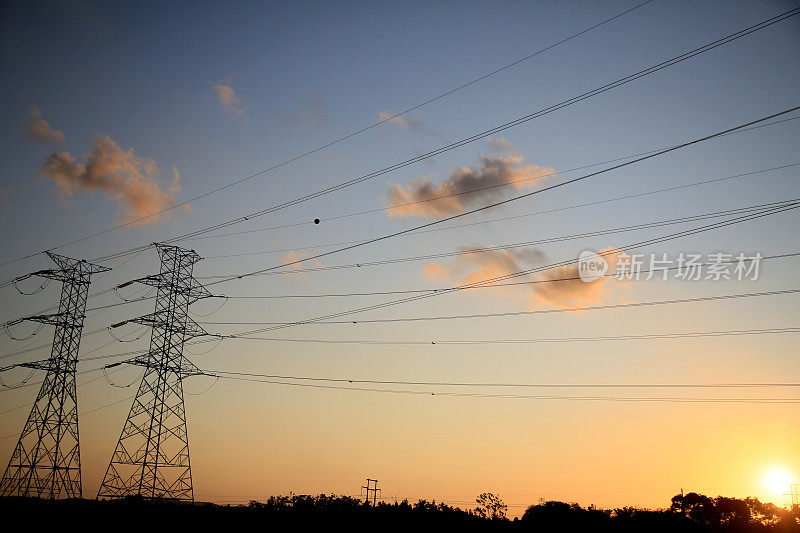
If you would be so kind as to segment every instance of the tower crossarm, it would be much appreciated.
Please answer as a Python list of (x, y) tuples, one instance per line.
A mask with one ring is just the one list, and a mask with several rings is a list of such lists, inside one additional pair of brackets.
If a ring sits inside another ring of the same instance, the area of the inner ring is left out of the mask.
[(148, 354), (121, 362), (124, 364), (129, 364), (134, 366), (138, 366), (163, 372), (170, 372), (176, 374), (182, 379), (193, 376), (206, 375), (205, 373), (190, 361), (184, 358), (179, 362), (170, 361), (166, 362), (158, 361), (150, 354)]

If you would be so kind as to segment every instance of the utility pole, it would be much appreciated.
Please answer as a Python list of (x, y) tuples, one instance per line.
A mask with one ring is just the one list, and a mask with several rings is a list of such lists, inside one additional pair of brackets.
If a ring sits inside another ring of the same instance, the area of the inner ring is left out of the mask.
[(789, 493), (784, 495), (791, 497), (791, 504), (793, 508), (796, 506), (800, 506), (800, 484), (791, 484)]
[(370, 493), (372, 493), (372, 504), (374, 508), (376, 505), (377, 496), (381, 489), (378, 488), (378, 480), (369, 478), (366, 478), (366, 486), (362, 486), (361, 488), (366, 491), (366, 503), (369, 504), (370, 502)]
[(16, 279), (15, 282), (34, 276), (62, 282), (62, 287), (58, 313), (31, 316), (7, 323), (6, 327), (28, 320), (55, 327), (50, 359), (16, 365), (47, 372), (0, 483), (0, 495), (47, 498), (80, 498), (82, 494), (77, 399), (75, 376), (87, 298), (92, 274), (110, 269), (50, 252), (45, 252), (58, 265), (57, 269), (42, 270)]
[(154, 313), (113, 325), (117, 327), (129, 322), (150, 326), (152, 330), (149, 352), (124, 363), (144, 367), (144, 374), (98, 493), (98, 498), (123, 498), (129, 496), (139, 496), (149, 499), (168, 499), (194, 501), (184, 400), (183, 381), (186, 377), (204, 374), (183, 356), (183, 349), (186, 339), (208, 334), (188, 316), (188, 306), (198, 300), (213, 296), (192, 277), (193, 265), (202, 258), (193, 251), (169, 245), (156, 244), (162, 265), (159, 274), (134, 281), (157, 288), (156, 300)]

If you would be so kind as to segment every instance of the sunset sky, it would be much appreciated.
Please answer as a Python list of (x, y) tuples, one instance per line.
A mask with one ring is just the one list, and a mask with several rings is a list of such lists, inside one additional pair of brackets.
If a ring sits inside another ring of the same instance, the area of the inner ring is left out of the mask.
[[(193, 303), (190, 315), (210, 333), (234, 334), (400, 300), (416, 291), (476, 282), (577, 258), (582, 251), (609, 250), (637, 254), (800, 254), (796, 209), (633, 250), (633, 243), (741, 216), (734, 214), (641, 228), (631, 227), (800, 198), (800, 110), (712, 140), (407, 234), (234, 281), (227, 277), (275, 267), (568, 181), (629, 159), (615, 160), (676, 145), (800, 106), (800, 16), (795, 16), (616, 88), (446, 152), (265, 215), (249, 215), (378, 171), (567, 100), (798, 7), (794, 2), (651, 1), (564, 43), (548, 47), (642, 3), (634, 2), (378, 2), (192, 3), (10, 2), (0, 8), (0, 282), (52, 265), (44, 249), (114, 268), (95, 277), (90, 295), (159, 270), (155, 248), (105, 260), (110, 255), (238, 219), (225, 228), (175, 242), (204, 256), (193, 273), (213, 293), (231, 298)], [(781, 472), (800, 484), (800, 390), (796, 387), (683, 388), (509, 387), (354, 383), (262, 378), (270, 383), (193, 376), (185, 384), (195, 500), (236, 503), (291, 492), (357, 494), (366, 476), (379, 479), (383, 498), (434, 499), (469, 508), (485, 490), (500, 494), (516, 516), (541, 498), (604, 506), (664, 507), (680, 489), (713, 495), (754, 496), (783, 505), (789, 502), (769, 473)], [(798, 293), (576, 312), (571, 308), (798, 290), (800, 256), (763, 259), (757, 280), (652, 280), (539, 283), (459, 291), (344, 316), (334, 324), (308, 324), (186, 347), (184, 354), (203, 370), (314, 378), (439, 383), (574, 385), (800, 383)], [(78, 381), (84, 496), (94, 498), (136, 390), (141, 369), (122, 365), (105, 378), (98, 368), (119, 358), (80, 361)], [(95, 310), (122, 300), (111, 291), (89, 300), (80, 354), (87, 359), (148, 348), (149, 331), (133, 324), (114, 329), (118, 342), (103, 327), (153, 311), (153, 299)], [(0, 388), (0, 467), (4, 469), (38, 388), (38, 372), (21, 389)], [(56, 282), (31, 296), (0, 283), (0, 321), (36, 314), (59, 302)], [(51, 326), (24, 342), (0, 336), (0, 367), (49, 357)], [(575, 266), (511, 279), (531, 283), (577, 273)], [(797, 403), (652, 401), (664, 399), (797, 399)], [(745, 331), (760, 333), (628, 340), (619, 337)], [(0, 375), (6, 384), (20, 383), (29, 373), (17, 367)], [(128, 299), (147, 295), (147, 288), (132, 285), (117, 292)], [(496, 316), (362, 323), (475, 314)], [(11, 329), (22, 338), (36, 329), (26, 322)], [(42, 283), (28, 278), (18, 288), (30, 293)], [(524, 245), (472, 254), (473, 248)]]

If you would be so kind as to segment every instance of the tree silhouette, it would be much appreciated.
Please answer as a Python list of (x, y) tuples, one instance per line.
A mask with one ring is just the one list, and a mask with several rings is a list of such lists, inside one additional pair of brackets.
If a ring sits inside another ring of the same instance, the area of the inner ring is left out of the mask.
[(486, 519), (495, 520), (506, 520), (507, 506), (500, 497), (492, 493), (487, 492), (480, 494), (476, 500), (477, 506), (474, 511), (479, 516)]

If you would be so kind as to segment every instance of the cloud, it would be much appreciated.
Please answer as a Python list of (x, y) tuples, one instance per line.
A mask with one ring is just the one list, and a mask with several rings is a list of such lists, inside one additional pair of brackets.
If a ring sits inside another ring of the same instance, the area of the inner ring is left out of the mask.
[[(568, 308), (589, 305), (596, 305), (604, 302), (608, 295), (610, 285), (617, 282), (613, 277), (600, 278), (590, 282), (585, 282), (579, 279), (578, 263), (571, 265), (549, 269), (538, 275), (537, 279), (545, 282), (533, 284), (529, 299), (531, 307), (537, 307), (543, 304), (561, 308)], [(605, 259), (609, 266), (607, 273), (615, 273), (619, 254), (624, 253), (618, 248), (606, 248), (596, 252)], [(568, 280), (566, 281), (550, 281), (552, 280)]]
[[(296, 271), (297, 270), (301, 270), (309, 266), (302, 264), (297, 264), (286, 267), (291, 270), (287, 270), (284, 275), (305, 281), (309, 279), (305, 273)], [(304, 259), (308, 257), (306, 254), (292, 250), (291, 250), (282, 256), (282, 263), (287, 265)], [(316, 259), (311, 260), (311, 262), (315, 267), (324, 267), (323, 263)]]
[(398, 116), (389, 110), (380, 112), (378, 116), (379, 122), (394, 125), (401, 128), (411, 130), (416, 132), (434, 136), (441, 137), (438, 133), (426, 125), (418, 115), (411, 115), (407, 113)]
[(234, 89), (229, 84), (217, 83), (212, 83), (212, 86), (216, 93), (219, 101), (222, 105), (230, 114), (238, 116), (244, 113), (244, 108), (242, 107), (240, 99), (236, 95)]
[[(154, 160), (136, 155), (133, 149), (123, 150), (109, 136), (102, 136), (95, 141), (92, 151), (85, 156), (85, 164), (80, 163), (68, 152), (52, 153), (41, 168), (40, 177), (51, 180), (56, 183), (63, 200), (67, 200), (78, 191), (100, 191), (121, 207), (124, 222), (129, 222), (162, 210), (175, 204), (174, 198), (180, 192), (179, 173), (175, 167), (173, 180), (165, 192), (159, 179), (160, 173)], [(162, 216), (155, 216), (142, 221), (141, 224), (148, 224), (156, 221)]]
[(494, 137), (487, 137), (484, 142), (493, 150), (498, 153), (503, 154), (516, 154), (516, 149), (503, 137), (496, 138)]
[(483, 155), (475, 166), (454, 169), (447, 180), (437, 185), (425, 177), (413, 181), (406, 187), (399, 185), (391, 185), (387, 195), (390, 208), (385, 211), (389, 217), (408, 217), (412, 216), (432, 218), (458, 213), (469, 207), (501, 199), (509, 196), (509, 191), (533, 187), (536, 183), (536, 179), (554, 175), (554, 168), (532, 165), (524, 165), (522, 157), (517, 155), (501, 156)]
[(379, 122), (387, 122), (396, 125), (400, 127), (408, 127), (408, 119), (403, 115), (399, 116), (395, 116), (395, 114), (389, 111), (383, 111), (379, 113)]
[[(457, 279), (459, 285), (479, 283), (499, 277), (529, 269), (543, 263), (546, 259), (545, 254), (538, 249), (528, 248), (501, 250), (496, 250), (470, 246), (461, 246), (457, 250), (459, 254), (449, 267), (438, 263), (429, 263), (424, 265), (422, 273), (429, 281), (452, 281)], [(494, 291), (507, 292), (508, 288), (495, 288)], [(512, 295), (519, 291), (511, 291)]]
[(327, 103), (323, 97), (319, 95), (311, 95), (303, 105), (298, 106), (296, 110), (287, 116), (288, 121), (297, 126), (311, 127), (317, 129), (324, 127), (330, 122), (330, 115)]
[(34, 106), (30, 110), (30, 115), (25, 124), (25, 130), (30, 138), (44, 145), (51, 146), (55, 145), (60, 146), (65, 146), (65, 137), (63, 132), (52, 127), (47, 121), (42, 118), (42, 113), (39, 108)]
[[(549, 306), (560, 308), (570, 308), (601, 303), (611, 295), (610, 287), (617, 282), (613, 277), (600, 278), (591, 282), (585, 282), (579, 279), (577, 264), (547, 269), (543, 271), (527, 275), (518, 275), (507, 282), (531, 282), (528, 289), (523, 286), (499, 287), (490, 290), (517, 300), (524, 299), (530, 308)], [(429, 263), (423, 266), (422, 274), (427, 280), (437, 282), (456, 282), (460, 285), (475, 284), (532, 269), (545, 263), (547, 259), (543, 252), (534, 248), (529, 248), (475, 252), (476, 247), (461, 247), (457, 250), (462, 253), (448, 266), (437, 263)], [(613, 273), (616, 269), (617, 260), (622, 251), (616, 248), (606, 248), (597, 252), (605, 258), (609, 265), (608, 273)]]

